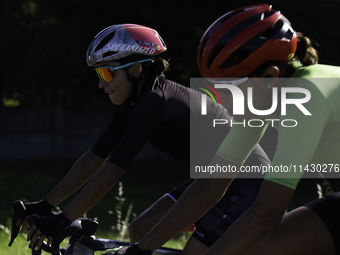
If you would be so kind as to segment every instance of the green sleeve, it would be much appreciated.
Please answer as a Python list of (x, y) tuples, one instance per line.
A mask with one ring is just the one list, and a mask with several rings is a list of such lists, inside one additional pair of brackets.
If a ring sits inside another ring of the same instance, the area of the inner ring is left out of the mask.
[(218, 151), (217, 150), (217, 155), (231, 162), (242, 164), (244, 163), (258, 142), (260, 140), (268, 125), (268, 123), (262, 127), (252, 127), (240, 125), (234, 125), (229, 133), (222, 143)]
[[(265, 180), (272, 181), (294, 189), (295, 189), (300, 179), (304, 173), (303, 169), (309, 164), (310, 164), (318, 146), (325, 127), (332, 117), (332, 111), (330, 106), (324, 96), (314, 84), (307, 81), (308, 80), (296, 79), (299, 80), (299, 84), (295, 84), (295, 87), (303, 87), (307, 89), (311, 92), (311, 98), (309, 102), (303, 104), (308, 111), (313, 115), (309, 116), (305, 116), (295, 105), (287, 105), (287, 116), (281, 116), (281, 121), (284, 119), (294, 119), (299, 123), (294, 127), (283, 127), (281, 124), (279, 127), (277, 148), (271, 165), (272, 169), (282, 169), (284, 166), (289, 172), (280, 171), (276, 172), (268, 172), (266, 175)], [(291, 93), (289, 98), (298, 98), (297, 93)]]

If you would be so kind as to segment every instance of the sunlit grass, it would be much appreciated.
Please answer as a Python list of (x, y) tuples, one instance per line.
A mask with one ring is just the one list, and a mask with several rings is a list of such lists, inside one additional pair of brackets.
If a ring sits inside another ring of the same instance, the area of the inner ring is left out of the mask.
[[(10, 248), (8, 245), (10, 238), (10, 233), (8, 228), (3, 226), (4, 225), (0, 225), (0, 254), (3, 255), (14, 255), (12, 254), (19, 255), (32, 255), (31, 251), (28, 247), (29, 244), (26, 239), (27, 235), (26, 236), (26, 231), (22, 231), (22, 233), (18, 235), (18, 236)], [(42, 251), (42, 255), (46, 255), (49, 253), (43, 252)], [(64, 242), (63, 245), (66, 245), (66, 242)]]

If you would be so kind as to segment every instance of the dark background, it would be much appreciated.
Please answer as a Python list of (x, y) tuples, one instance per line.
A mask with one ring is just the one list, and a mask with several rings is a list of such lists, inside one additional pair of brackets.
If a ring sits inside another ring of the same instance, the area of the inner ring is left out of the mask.
[[(88, 45), (96, 34), (104, 28), (112, 24), (129, 23), (135, 23), (151, 27), (157, 30), (163, 38), (169, 50), (163, 54), (163, 58), (170, 59), (171, 69), (167, 77), (185, 85), (189, 85), (189, 77), (200, 77), (196, 65), (196, 52), (201, 37), (210, 24), (220, 16), (233, 9), (252, 4), (264, 3), (257, 1), (242, 0), (236, 1), (204, 1), (200, 0), (192, 1), (185, 0), (179, 1), (123, 1), (79, 0), (57, 1), (35, 0), (2, 0), (1, 4), (0, 23), (1, 28), (0, 39), (0, 47), (1, 57), (0, 70), (1, 74), (0, 95), (1, 99), (7, 98), (19, 100), (22, 106), (28, 105), (49, 106), (60, 106), (70, 109), (87, 109), (111, 107), (111, 104), (102, 91), (97, 88), (98, 79), (93, 69), (86, 66), (85, 56)], [(320, 63), (340, 65), (340, 46), (339, 19), (340, 3), (336, 0), (311, 1), (303, 0), (275, 0), (270, 2), (274, 9), (280, 10), (291, 22), (294, 29), (302, 32), (319, 43)], [(3, 100), (0, 100), (0, 106), (4, 107)]]

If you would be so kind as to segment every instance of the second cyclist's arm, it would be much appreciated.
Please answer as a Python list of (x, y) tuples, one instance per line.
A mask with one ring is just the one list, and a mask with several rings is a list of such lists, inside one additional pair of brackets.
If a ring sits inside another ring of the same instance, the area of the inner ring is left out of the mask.
[[(198, 178), (188, 187), (177, 202), (167, 214), (138, 244), (139, 248), (143, 250), (155, 250), (160, 247), (177, 234), (184, 230), (188, 226), (200, 219), (207, 211), (219, 201), (224, 194), (232, 180), (233, 179), (208, 179)], [(218, 164), (221, 165), (226, 163), (226, 161), (216, 155), (210, 165)]]
[[(303, 173), (298, 171), (274, 171), (268, 172), (263, 183), (258, 196), (254, 203), (228, 230), (204, 255), (241, 254), (247, 254), (264, 240), (279, 225), (283, 215), (292, 197), (297, 184)], [(329, 107), (326, 101), (322, 99), (319, 91), (311, 86), (307, 89), (312, 93), (312, 99), (304, 105), (313, 115), (305, 115), (294, 105), (287, 105), (287, 115), (280, 118), (298, 120), (298, 125), (293, 128), (279, 126), (279, 134), (278, 143), (275, 155), (271, 165), (272, 169), (277, 169), (281, 166), (288, 168), (291, 166), (304, 166), (311, 161), (316, 152), (325, 127), (331, 116)], [(238, 131), (232, 139), (247, 142), (245, 134)], [(233, 155), (233, 143), (226, 143), (230, 147), (226, 147), (224, 152), (226, 156)]]
[(55, 206), (62, 202), (62, 201), (68, 197), (81, 187), (102, 167), (106, 159), (99, 157), (90, 150), (89, 150), (80, 157), (72, 167), (64, 178), (50, 193), (46, 198), (47, 202), (52, 205)]
[(72, 221), (73, 221), (82, 216), (86, 212), (99, 202), (112, 188), (123, 176), (125, 172), (123, 169), (112, 163), (108, 162), (95, 174), (89, 182), (75, 199), (63, 210), (63, 214)]

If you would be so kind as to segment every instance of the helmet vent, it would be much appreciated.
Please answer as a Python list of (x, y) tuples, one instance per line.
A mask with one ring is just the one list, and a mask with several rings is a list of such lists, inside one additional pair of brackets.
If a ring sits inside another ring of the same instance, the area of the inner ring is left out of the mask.
[(100, 49), (106, 45), (115, 35), (115, 33), (117, 31), (112, 32), (114, 33), (111, 33), (108, 35), (102, 40), (101, 41), (97, 46), (95, 50), (96, 51)]
[(291, 29), (289, 29), (284, 36), (284, 40), (285, 39), (291, 40), (293, 36), (293, 31), (292, 33)]
[(248, 57), (252, 52), (253, 51), (244, 48), (240, 48), (231, 55), (219, 68), (219, 69), (223, 69), (228, 68), (232, 66), (234, 66), (238, 64)]
[(278, 11), (273, 10), (270, 10), (264, 13), (263, 14), (263, 19), (267, 18), (271, 16)]
[(274, 25), (260, 34), (261, 37), (268, 39), (282, 39), (285, 35), (286, 31), (282, 31), (282, 30), (284, 23), (281, 21), (279, 21), (274, 24), (276, 25)]
[(262, 18), (262, 13), (257, 15), (256, 15), (242, 21), (236, 25), (223, 35), (216, 44), (214, 48), (213, 48), (209, 57), (207, 65), (208, 67), (209, 68), (217, 56), (226, 44), (227, 44), (235, 37), (241, 32), (254, 23)]
[(235, 16), (236, 15), (244, 11), (245, 10), (239, 10), (234, 12), (233, 12), (228, 15), (227, 15), (220, 20), (219, 21), (218, 23), (213, 26), (209, 32), (208, 37), (209, 37), (215, 32), (218, 27), (219, 27), (228, 20)]

